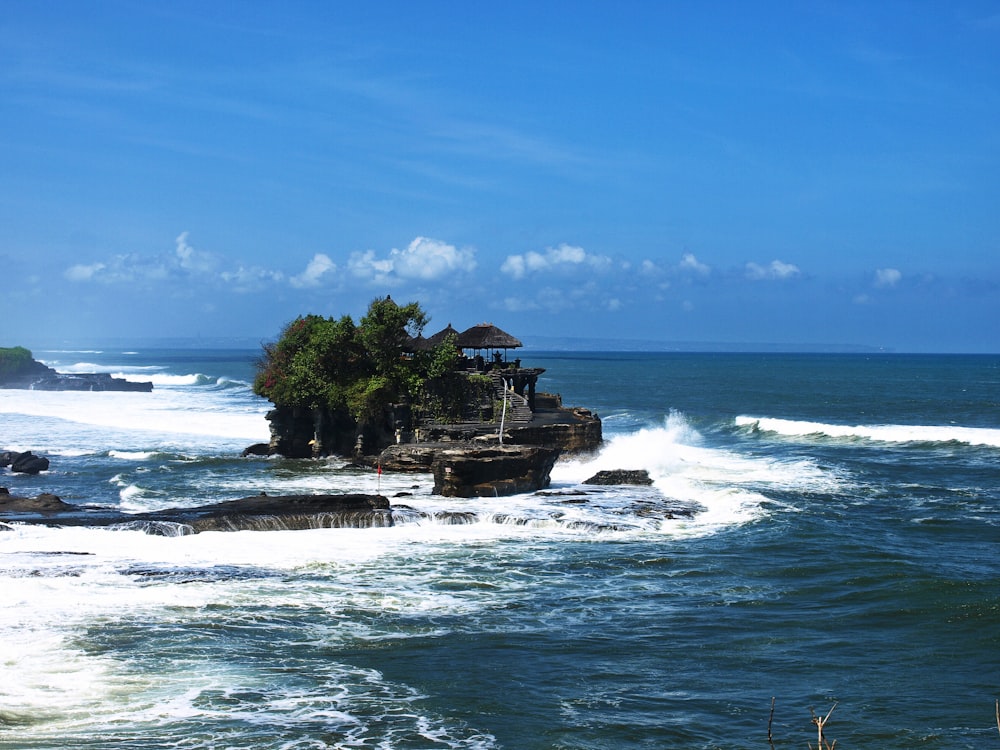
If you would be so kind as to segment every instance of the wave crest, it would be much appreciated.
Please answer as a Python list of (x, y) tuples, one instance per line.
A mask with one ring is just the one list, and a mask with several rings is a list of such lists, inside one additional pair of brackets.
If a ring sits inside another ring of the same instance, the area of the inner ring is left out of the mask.
[(799, 420), (745, 416), (738, 416), (735, 421), (735, 426), (756, 431), (773, 433), (787, 437), (804, 438), (813, 436), (848, 440), (859, 439), (890, 443), (961, 443), (981, 446), (1000, 447), (1000, 429), (967, 427), (948, 425), (841, 425)]

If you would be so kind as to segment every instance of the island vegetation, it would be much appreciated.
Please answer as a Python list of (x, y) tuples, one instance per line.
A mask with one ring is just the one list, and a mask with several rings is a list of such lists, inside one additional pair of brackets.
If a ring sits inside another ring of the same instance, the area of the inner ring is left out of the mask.
[(254, 391), (278, 406), (317, 408), (347, 412), (359, 422), (377, 416), (387, 405), (414, 397), (435, 368), (435, 357), (445, 363), (458, 355), (454, 347), (440, 346), (435, 353), (413, 352), (404, 357), (407, 342), (421, 334), (428, 318), (417, 302), (399, 306), (387, 297), (374, 300), (358, 325), (347, 314), (337, 320), (316, 315), (300, 316), (286, 326), (277, 342), (265, 345), (263, 357), (258, 363)]

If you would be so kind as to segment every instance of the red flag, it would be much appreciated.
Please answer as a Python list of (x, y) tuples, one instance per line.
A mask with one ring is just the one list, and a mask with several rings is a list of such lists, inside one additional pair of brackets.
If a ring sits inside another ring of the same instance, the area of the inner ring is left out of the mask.
[(378, 475), (381, 475), (382, 473), (382, 468), (380, 462), (377, 466), (377, 471)]

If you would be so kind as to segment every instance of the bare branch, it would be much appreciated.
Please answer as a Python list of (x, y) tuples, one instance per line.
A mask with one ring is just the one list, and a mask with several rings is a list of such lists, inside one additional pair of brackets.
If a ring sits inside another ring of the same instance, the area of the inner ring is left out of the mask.
[(768, 740), (769, 744), (773, 750), (774, 748), (772, 732), (772, 726), (775, 708), (775, 697), (772, 697), (769, 719), (768, 724), (768, 732), (767, 730)]
[(813, 709), (809, 708), (812, 716), (812, 722), (817, 726), (818, 740), (817, 750), (834, 750), (836, 744), (836, 740), (831, 744), (825, 741), (824, 734), (824, 728), (830, 717), (838, 704), (835, 702), (825, 717), (821, 718), (817, 717)]

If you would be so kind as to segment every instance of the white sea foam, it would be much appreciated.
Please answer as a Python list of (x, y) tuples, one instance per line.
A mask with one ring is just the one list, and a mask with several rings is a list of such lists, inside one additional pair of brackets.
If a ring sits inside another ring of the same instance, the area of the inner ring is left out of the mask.
[[(236, 404), (213, 392), (188, 389), (181, 391), (155, 390), (150, 393), (107, 392), (71, 392), (0, 390), (0, 414), (19, 415), (35, 419), (46, 418), (92, 427), (158, 435), (197, 435), (253, 441), (267, 440), (268, 434), (267, 422), (264, 418), (268, 405), (262, 400)], [(61, 432), (71, 435), (76, 447), (85, 431), (65, 429)], [(15, 432), (19, 439), (24, 439), (20, 432)]]
[(795, 438), (814, 436), (843, 439), (862, 439), (890, 443), (926, 442), (943, 443), (953, 442), (994, 447), (1000, 447), (1000, 429), (968, 427), (949, 425), (842, 425), (808, 421), (746, 416), (738, 416), (735, 421), (735, 425)]
[[(0, 611), (0, 630), (5, 633), (4, 659), (0, 661), (0, 713), (15, 726), (28, 721), (27, 735), (74, 736), (74, 732), (115, 726), (126, 715), (130, 724), (211, 720), (217, 715), (267, 727), (280, 715), (284, 724), (339, 723), (362, 726), (373, 719), (370, 697), (373, 690), (386, 707), (386, 722), (420, 721), (441, 734), (455, 731), (431, 715), (420, 715), (410, 703), (416, 694), (411, 688), (385, 680), (378, 672), (328, 662), (329, 676), (317, 675), (315, 687), (280, 689), (270, 672), (220, 653), (200, 652), (159, 660), (155, 670), (142, 669), (109, 651), (80, 648), (97, 632), (151, 622), (164, 631), (190, 628), (192, 617), (212, 631), (232, 626), (231, 613), (265, 602), (276, 611), (323, 608), (329, 615), (320, 619), (311, 641), (332, 648), (345, 641), (406, 637), (406, 632), (385, 632), (379, 613), (392, 612), (406, 617), (439, 614), (446, 620), (495, 605), (493, 588), (470, 587), (449, 591), (440, 587), (470, 530), (451, 527), (313, 531), (210, 533), (177, 538), (149, 537), (140, 532), (15, 526), (2, 537), (4, 565), (0, 575), (5, 601)], [(224, 701), (216, 705), (205, 697), (242, 691), (261, 696), (250, 702)], [(485, 737), (480, 743), (460, 742), (455, 747), (489, 747)], [(405, 723), (397, 730), (411, 737), (415, 729)], [(301, 579), (286, 574), (297, 569), (306, 573)], [(8, 739), (21, 730), (4, 731)], [(447, 635), (440, 627), (432, 634)]]
[(157, 453), (153, 451), (134, 451), (112, 450), (107, 453), (111, 458), (116, 458), (127, 461), (142, 461), (147, 460)]

